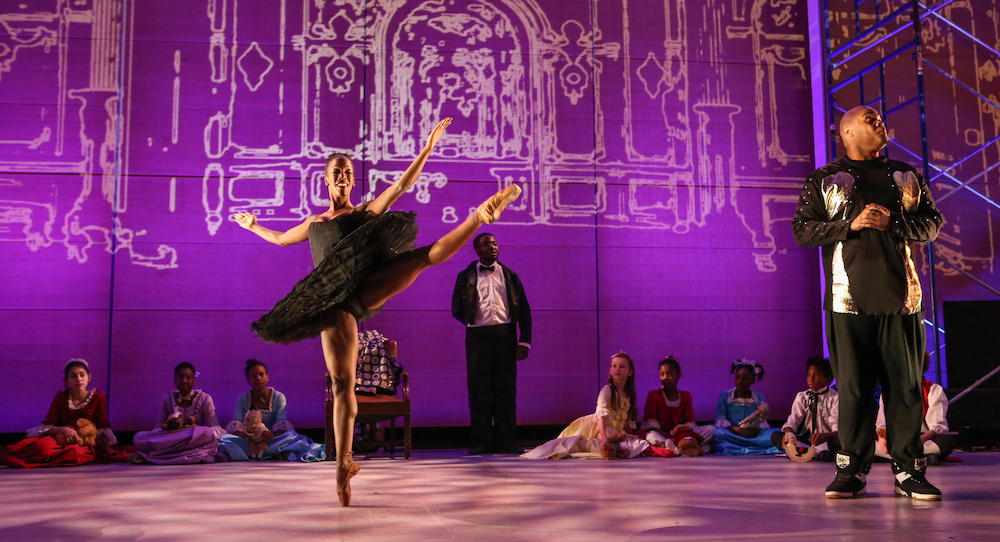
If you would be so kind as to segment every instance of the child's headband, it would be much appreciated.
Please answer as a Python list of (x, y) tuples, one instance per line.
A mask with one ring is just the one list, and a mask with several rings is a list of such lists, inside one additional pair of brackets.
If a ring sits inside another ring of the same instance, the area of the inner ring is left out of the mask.
[(71, 364), (81, 364), (85, 366), (89, 373), (89, 364), (86, 360), (79, 358), (74, 358), (67, 361), (64, 365), (64, 373)]
[(741, 358), (736, 360), (732, 364), (731, 369), (731, 373), (735, 373), (737, 369), (741, 366), (746, 366), (750, 367), (755, 377), (758, 377), (763, 371), (762, 365), (755, 361), (747, 358)]

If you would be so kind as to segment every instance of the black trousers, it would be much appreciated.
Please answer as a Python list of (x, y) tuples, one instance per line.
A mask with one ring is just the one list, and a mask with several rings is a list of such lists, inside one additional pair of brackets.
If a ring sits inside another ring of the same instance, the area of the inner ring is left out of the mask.
[(470, 421), (473, 438), (482, 446), (502, 446), (510, 443), (515, 439), (516, 419), (516, 395), (517, 363), (515, 357), (517, 342), (515, 324), (478, 327), (467, 327), (466, 344)]
[(923, 313), (912, 315), (857, 315), (826, 312), (829, 351), (840, 400), (838, 433), (842, 449), (858, 458), (862, 465), (870, 463), (874, 457), (875, 429), (877, 402), (873, 399), (877, 383), (881, 385), (885, 409), (887, 441), (890, 455), (908, 472), (915, 472), (915, 459), (923, 455), (920, 439), (923, 401), (921, 387), (925, 341)]
[(955, 445), (955, 441), (950, 435), (944, 434), (938, 434), (931, 438), (931, 439), (940, 449), (939, 459), (943, 459), (949, 456), (954, 451)]

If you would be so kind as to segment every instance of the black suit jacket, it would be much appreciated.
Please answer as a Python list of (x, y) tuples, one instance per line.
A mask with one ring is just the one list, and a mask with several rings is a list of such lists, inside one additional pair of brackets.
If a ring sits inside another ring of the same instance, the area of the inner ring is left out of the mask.
[[(516, 324), (520, 333), (518, 341), (531, 344), (531, 317), (529, 304), (524, 292), (522, 282), (516, 273), (501, 263), (507, 291), (507, 302), (508, 314), (512, 324)], [(465, 325), (472, 324), (479, 304), (477, 285), (478, 275), (477, 267), (478, 261), (474, 261), (464, 270), (458, 274), (452, 301), (452, 314), (459, 321)]]

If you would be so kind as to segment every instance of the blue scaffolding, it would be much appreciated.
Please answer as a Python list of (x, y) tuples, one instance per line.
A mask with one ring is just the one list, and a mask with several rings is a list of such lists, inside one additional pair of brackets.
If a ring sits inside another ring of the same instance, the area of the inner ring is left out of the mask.
[[(980, 199), (991, 212), (1000, 214), (1000, 204), (971, 185), (1000, 166), (1000, 160), (996, 160), (965, 180), (960, 179), (956, 169), (977, 156), (987, 162), (987, 153), (1000, 142), (1000, 135), (988, 141), (982, 136), (973, 151), (957, 159), (932, 158), (928, 152), (927, 98), (924, 81), (925, 72), (941, 75), (953, 89), (960, 89), (979, 102), (980, 110), (991, 108), (1000, 112), (1000, 103), (978, 90), (978, 82), (964, 82), (950, 70), (938, 66), (924, 57), (923, 34), (931, 30), (949, 33), (952, 40), (967, 40), (976, 51), (1000, 60), (1000, 52), (948, 17), (955, 0), (933, 2), (873, 0), (808, 0), (815, 127), (814, 131), (817, 168), (837, 158), (838, 150), (834, 120), (852, 106), (864, 104), (879, 110), (889, 127), (896, 118), (906, 125), (919, 124), (919, 144), (891, 136), (887, 153), (900, 153), (902, 159), (919, 163), (929, 186), (948, 184), (950, 189), (936, 198), (938, 204), (959, 192)], [(932, 341), (936, 380), (942, 383), (941, 350), (944, 345), (945, 329), (940, 317), (937, 272), (947, 266), (1000, 297), (1000, 291), (961, 267), (937, 256), (934, 243), (928, 243), (930, 317), (925, 319)], [(895, 83), (905, 70), (913, 79), (907, 95), (894, 86), (891, 95), (887, 95), (887, 73)]]

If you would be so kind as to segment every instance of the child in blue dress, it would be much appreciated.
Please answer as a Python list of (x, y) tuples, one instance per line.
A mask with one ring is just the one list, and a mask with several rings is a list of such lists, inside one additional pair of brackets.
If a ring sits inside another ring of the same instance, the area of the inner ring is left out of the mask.
[(761, 455), (776, 454), (780, 451), (771, 443), (771, 434), (779, 430), (768, 426), (767, 419), (768, 411), (763, 394), (750, 390), (753, 384), (764, 377), (764, 367), (755, 361), (743, 358), (733, 362), (730, 372), (734, 374), (735, 387), (720, 394), (717, 404), (715, 442), (717, 455)]
[[(251, 459), (287, 459), (293, 461), (313, 462), (325, 459), (325, 452), (323, 446), (296, 432), (287, 417), (285, 395), (268, 386), (269, 376), (266, 365), (255, 359), (249, 359), (246, 364), (245, 375), (252, 389), (238, 398), (233, 420), (225, 427), (228, 434), (221, 436), (219, 450), (227, 455), (232, 461), (245, 461)], [(263, 436), (268, 445), (261, 454), (251, 453), (252, 444), (248, 434), (244, 430), (245, 415), (252, 410), (259, 411), (264, 429)]]

